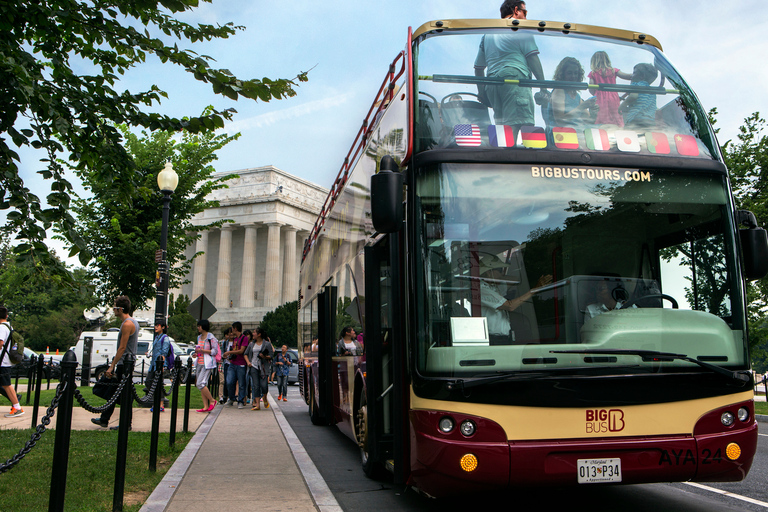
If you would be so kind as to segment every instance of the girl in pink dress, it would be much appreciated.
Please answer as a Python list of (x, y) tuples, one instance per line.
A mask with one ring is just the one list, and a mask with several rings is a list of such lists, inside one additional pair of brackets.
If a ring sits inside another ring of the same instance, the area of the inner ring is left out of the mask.
[[(622, 117), (619, 113), (620, 99), (617, 92), (600, 90), (595, 91), (591, 89), (591, 93), (596, 96), (596, 102), (599, 109), (595, 122), (596, 125), (609, 124), (616, 125), (620, 127), (624, 127), (624, 122)], [(605, 51), (599, 51), (594, 53), (591, 59), (590, 66), (592, 71), (587, 75), (590, 79), (590, 84), (616, 84), (616, 77), (627, 80), (631, 79), (632, 75), (625, 73), (618, 69), (612, 67), (610, 59), (608, 55)]]

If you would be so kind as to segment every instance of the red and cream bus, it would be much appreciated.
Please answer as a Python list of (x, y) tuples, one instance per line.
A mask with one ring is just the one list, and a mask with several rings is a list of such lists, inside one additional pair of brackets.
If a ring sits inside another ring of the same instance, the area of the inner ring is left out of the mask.
[[(300, 281), (299, 340), (302, 362), (301, 389), (314, 423), (335, 425), (360, 446), (364, 470), (370, 475), (388, 467), (397, 482), (411, 484), (430, 496), (531, 485), (604, 484), (682, 481), (734, 481), (743, 479), (751, 467), (757, 439), (745, 309), (745, 282), (766, 274), (768, 242), (751, 213), (735, 209), (726, 168), (707, 116), (692, 90), (665, 57), (657, 40), (647, 34), (569, 23), (506, 19), (432, 21), (409, 33), (406, 47), (392, 63), (304, 247)], [(516, 78), (476, 72), (480, 45), (513, 46), (523, 39), (534, 47), (545, 77)], [(604, 55), (621, 72), (612, 83), (588, 79), (594, 55)], [(532, 121), (514, 117), (500, 99), (508, 95), (521, 105), (536, 98)], [(357, 338), (345, 340), (353, 355), (338, 350), (343, 327), (354, 327)], [(630, 114), (640, 105), (642, 117)]]

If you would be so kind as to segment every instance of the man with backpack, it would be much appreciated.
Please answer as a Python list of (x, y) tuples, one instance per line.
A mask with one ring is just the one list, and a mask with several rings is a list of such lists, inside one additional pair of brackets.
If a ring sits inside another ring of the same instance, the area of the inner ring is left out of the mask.
[(25, 415), (14, 389), (11, 384), (10, 369), (12, 365), (11, 358), (8, 352), (13, 348), (9, 346), (5, 347), (6, 343), (10, 341), (12, 329), (8, 321), (8, 309), (4, 306), (0, 306), (0, 354), (2, 354), (2, 360), (0, 363), (0, 385), (9, 399), (12, 405), (11, 411), (3, 416), (10, 418)]
[[(155, 378), (155, 370), (156, 360), (158, 356), (162, 357), (164, 363), (164, 367), (171, 370), (173, 366), (174, 353), (167, 332), (167, 323), (161, 320), (156, 322), (154, 327), (155, 335), (152, 346), (151, 359), (146, 382), (146, 387), (147, 393), (151, 388)], [(164, 386), (162, 376), (157, 389), (165, 398), (166, 394)], [(167, 405), (167, 399), (163, 398), (164, 403), (159, 411), (164, 412), (164, 406)]]

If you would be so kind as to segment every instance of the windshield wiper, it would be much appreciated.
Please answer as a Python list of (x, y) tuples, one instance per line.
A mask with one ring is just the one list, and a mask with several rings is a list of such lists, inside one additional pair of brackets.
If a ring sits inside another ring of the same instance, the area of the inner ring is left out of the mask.
[(463, 389), (469, 388), (501, 381), (522, 380), (533, 380), (545, 378), (562, 378), (564, 373), (600, 369), (609, 369), (613, 370), (617, 369), (638, 368), (640, 365), (618, 365), (616, 366), (588, 367), (578, 367), (556, 368), (546, 372), (522, 372), (517, 370), (501, 372), (497, 374), (488, 376), (466, 379), (459, 379), (447, 382), (446, 386), (448, 390)]
[(665, 361), (682, 360), (694, 363), (701, 367), (734, 380), (745, 383), (750, 381), (750, 376), (742, 372), (728, 370), (719, 366), (702, 361), (696, 358), (682, 354), (645, 350), (620, 349), (587, 349), (583, 350), (573, 350), (551, 351), (549, 353), (578, 354), (615, 355), (635, 355), (645, 359)]

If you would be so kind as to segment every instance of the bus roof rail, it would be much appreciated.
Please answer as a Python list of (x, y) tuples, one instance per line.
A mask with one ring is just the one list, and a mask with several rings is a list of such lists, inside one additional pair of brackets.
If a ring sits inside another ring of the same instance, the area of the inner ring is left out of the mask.
[(425, 35), (438, 32), (475, 30), (487, 28), (508, 28), (514, 31), (521, 29), (530, 30), (536, 30), (540, 32), (555, 31), (567, 34), (571, 33), (589, 35), (593, 35), (651, 45), (663, 51), (660, 42), (654, 37), (644, 33), (626, 30), (574, 23), (536, 20), (497, 19), (449, 19), (445, 20), (436, 20), (425, 23), (413, 32), (413, 40)]

